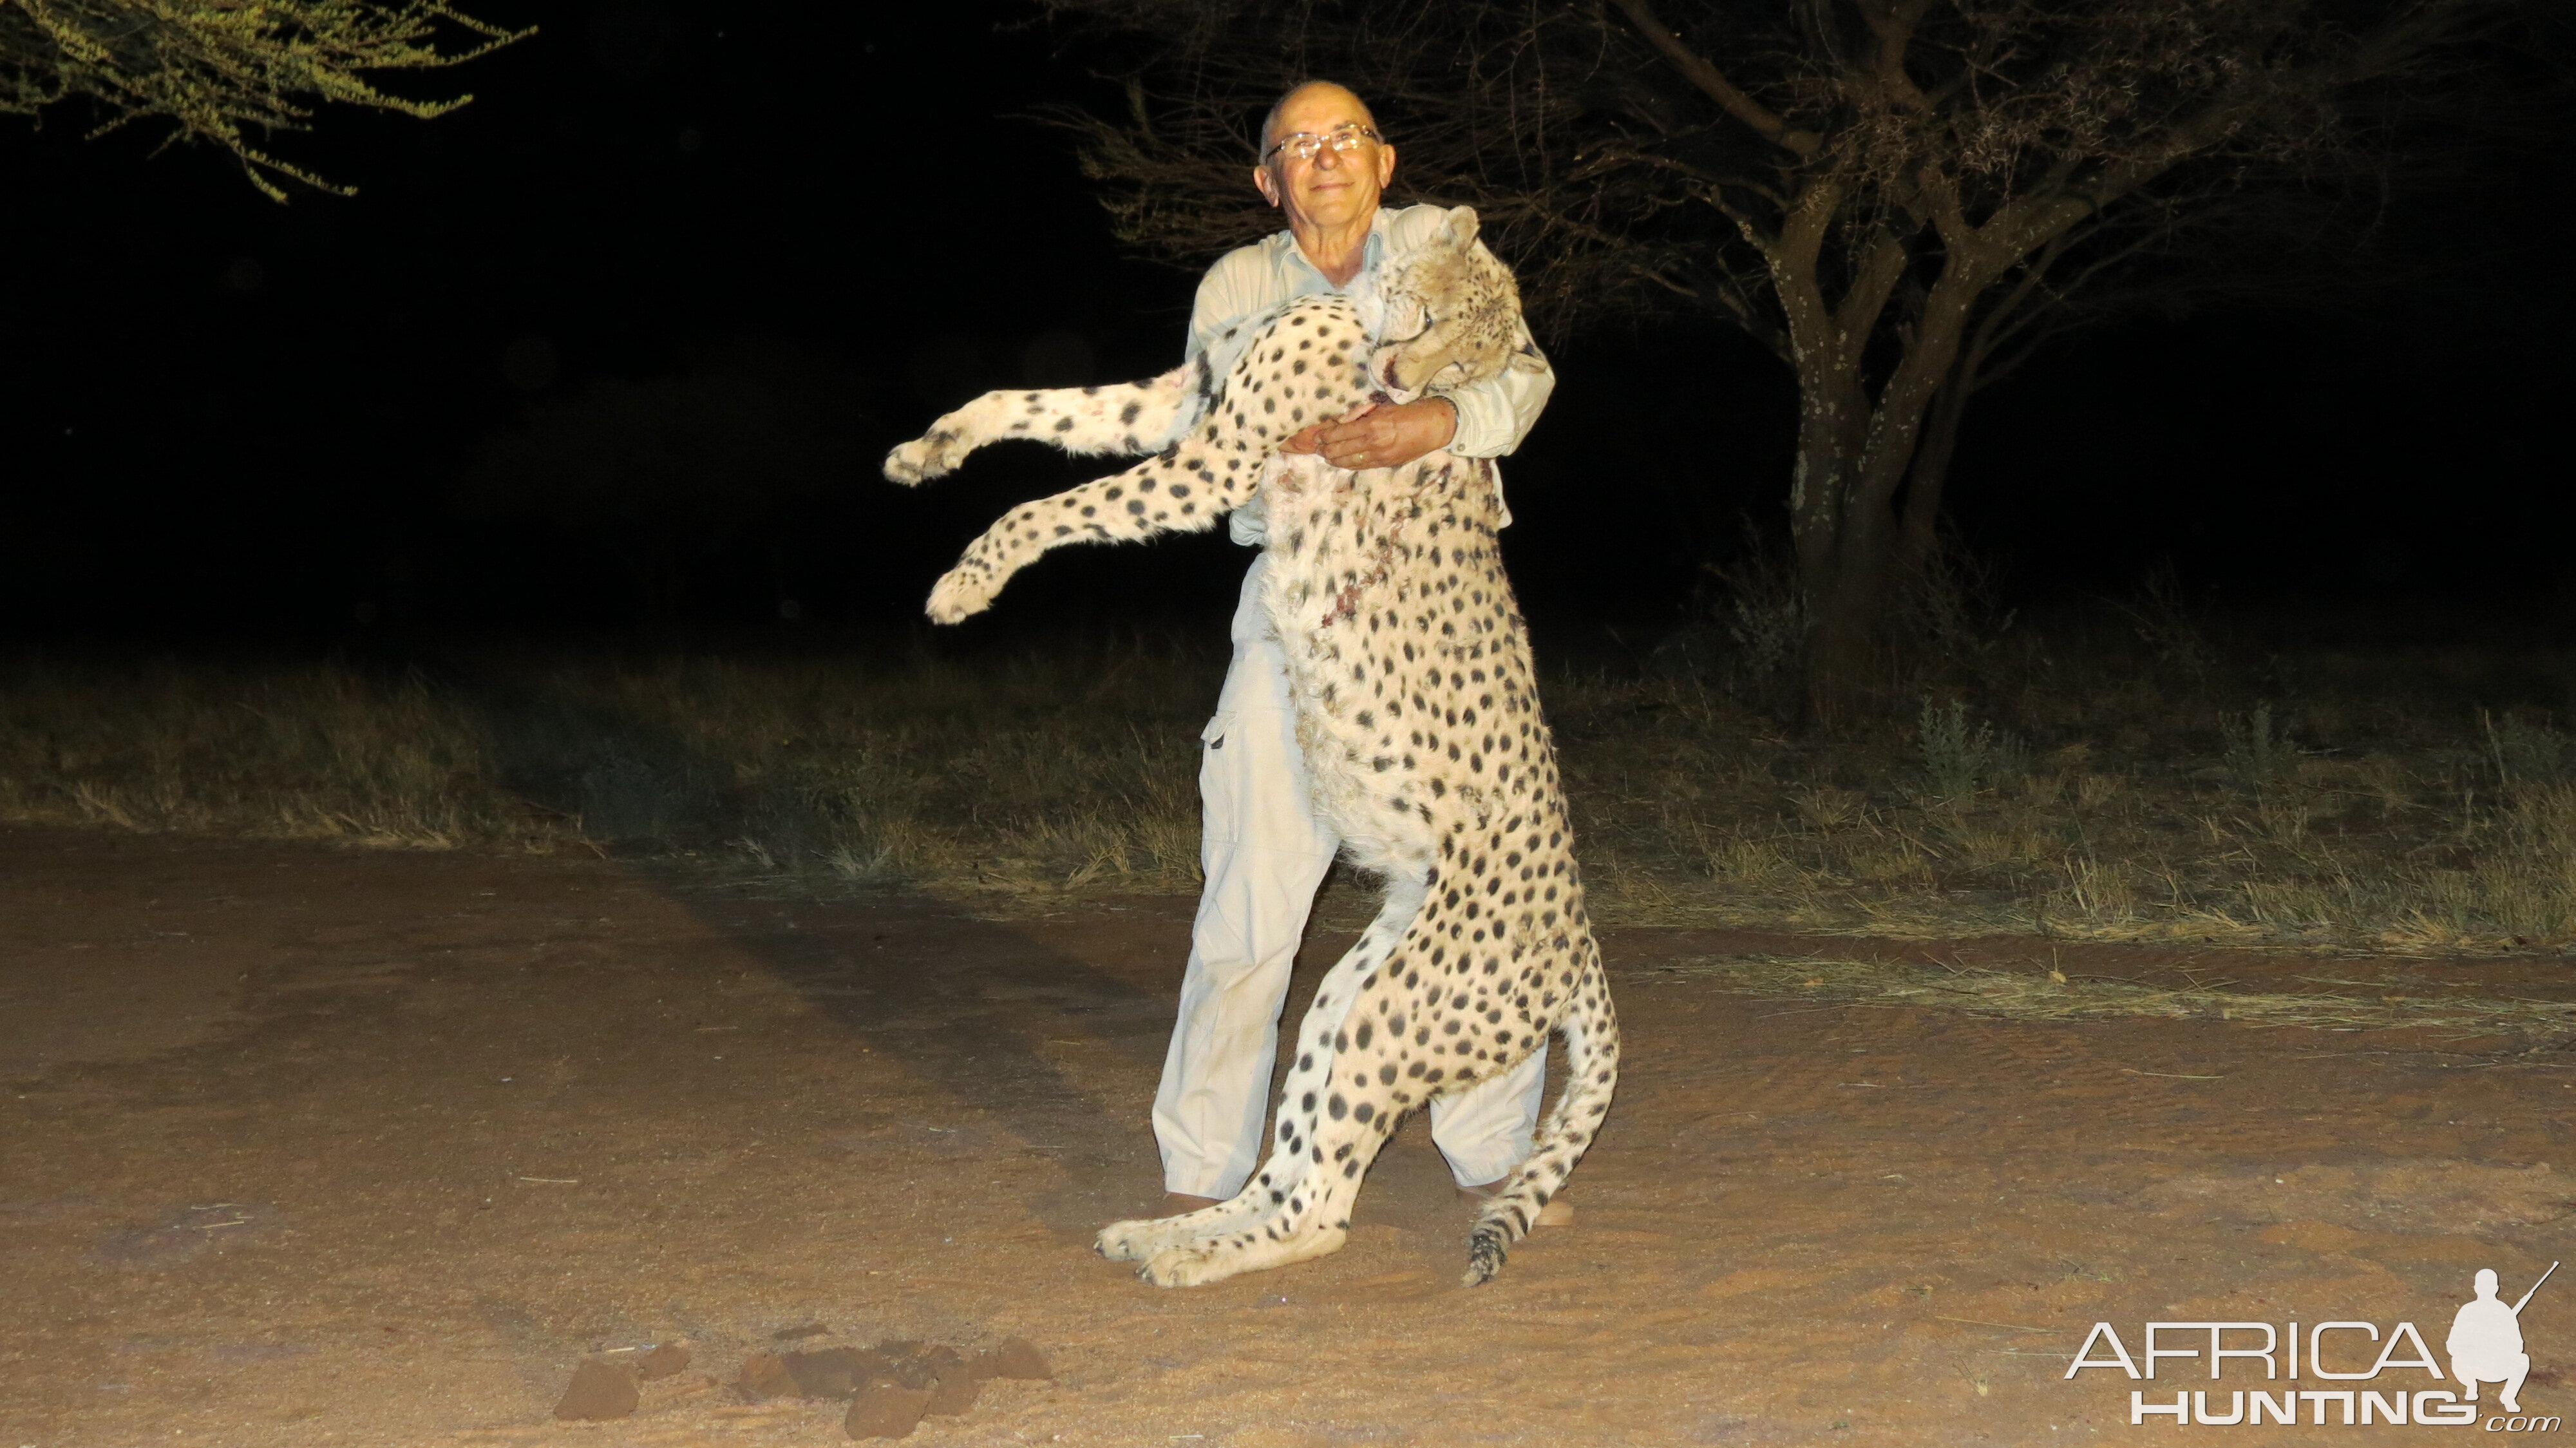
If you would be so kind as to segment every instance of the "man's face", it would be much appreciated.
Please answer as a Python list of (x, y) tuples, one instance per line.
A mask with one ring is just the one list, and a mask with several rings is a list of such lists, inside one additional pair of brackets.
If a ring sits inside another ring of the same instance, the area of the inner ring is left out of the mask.
[[(1383, 188), (1392, 177), (1395, 159), (1393, 148), (1364, 138), (1348, 152), (1324, 146), (1309, 159), (1298, 159), (1283, 151), (1273, 151), (1254, 173), (1255, 185), (1269, 202), (1284, 209), (1290, 220), (1327, 228), (1366, 219), (1377, 208)], [(1339, 132), (1374, 127), (1373, 118), (1355, 95), (1335, 85), (1314, 85), (1294, 93), (1281, 108), (1264, 141), (1265, 151), (1300, 135), (1330, 140)]]

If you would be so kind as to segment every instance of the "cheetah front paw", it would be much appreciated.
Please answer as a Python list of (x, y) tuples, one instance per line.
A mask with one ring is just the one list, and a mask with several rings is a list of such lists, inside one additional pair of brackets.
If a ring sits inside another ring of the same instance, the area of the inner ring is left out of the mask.
[(891, 481), (908, 487), (949, 474), (962, 460), (965, 451), (957, 447), (957, 434), (944, 430), (936, 430), (922, 437), (900, 445), (890, 451), (884, 463), (884, 475)]
[(983, 570), (960, 567), (950, 571), (938, 580), (929, 598), (925, 612), (935, 623), (954, 624), (986, 610), (999, 590), (999, 583)]

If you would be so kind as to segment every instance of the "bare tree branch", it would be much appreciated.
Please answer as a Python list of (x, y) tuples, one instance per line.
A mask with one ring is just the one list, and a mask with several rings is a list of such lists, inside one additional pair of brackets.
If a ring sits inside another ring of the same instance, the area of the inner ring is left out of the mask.
[(1717, 66), (1682, 43), (1678, 35), (1660, 20), (1647, 0), (1610, 0), (1630, 21), (1642, 37), (1669, 61), (1680, 74), (1718, 103), (1722, 109), (1766, 139), (1802, 157), (1812, 154), (1821, 140), (1812, 132), (1791, 129), (1785, 121), (1731, 83)]

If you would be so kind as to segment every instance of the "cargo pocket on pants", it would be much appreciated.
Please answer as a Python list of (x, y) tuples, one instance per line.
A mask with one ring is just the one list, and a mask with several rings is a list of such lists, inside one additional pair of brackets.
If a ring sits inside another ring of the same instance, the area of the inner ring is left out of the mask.
[(1223, 857), (1231, 854), (1236, 826), (1237, 805), (1234, 761), (1226, 755), (1227, 738), (1237, 716), (1231, 710), (1217, 713), (1201, 732), (1202, 754), (1199, 781), (1202, 810), (1202, 873), (1212, 879), (1223, 867)]

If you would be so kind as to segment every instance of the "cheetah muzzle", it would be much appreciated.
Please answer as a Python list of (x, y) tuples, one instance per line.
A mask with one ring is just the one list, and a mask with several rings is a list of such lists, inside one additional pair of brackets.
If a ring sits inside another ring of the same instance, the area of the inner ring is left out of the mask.
[(1298, 1031), (1269, 1156), (1243, 1193), (1204, 1212), (1107, 1226), (1096, 1247), (1160, 1286), (1195, 1285), (1328, 1254), (1343, 1245), (1362, 1175), (1405, 1113), (1514, 1067), (1556, 1030), (1564, 1038), (1569, 1082), (1507, 1186), (1481, 1208), (1468, 1242), (1467, 1284), (1486, 1282), (1589, 1147), (1615, 1091), (1620, 1041), (1599, 950), (1588, 925), (1557, 763), (1538, 703), (1525, 624), (1499, 562), (1497, 489), (1488, 462), (1435, 452), (1403, 467), (1354, 473), (1275, 448), (1299, 428), (1348, 415), (1381, 390), (1410, 397), (1439, 377), (1491, 378), (1518, 346), (1518, 298), (1510, 273), (1477, 241), (1475, 213), (1455, 209), (1437, 239), (1391, 269), (1383, 288), (1385, 329), (1417, 324), (1399, 341), (1377, 346), (1361, 307), (1340, 296), (1300, 298), (1229, 334), (1250, 339), (1221, 381), (1205, 359), (1139, 384), (986, 394), (889, 454), (887, 477), (909, 485), (947, 472), (984, 443), (1024, 436), (1078, 455), (1153, 454), (1129, 469), (1013, 511), (976, 540), (931, 593), (929, 616), (950, 623), (985, 609), (1012, 574), (1056, 546), (1206, 528), (1259, 493), (1267, 513), (1268, 584), (1261, 600), (1288, 656), (1297, 725), (1319, 807), (1344, 836), (1346, 858), (1383, 878), (1384, 902), (1372, 925), (1323, 980)]

